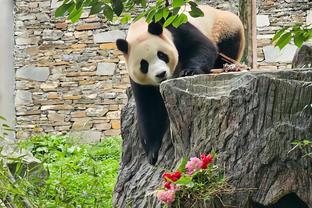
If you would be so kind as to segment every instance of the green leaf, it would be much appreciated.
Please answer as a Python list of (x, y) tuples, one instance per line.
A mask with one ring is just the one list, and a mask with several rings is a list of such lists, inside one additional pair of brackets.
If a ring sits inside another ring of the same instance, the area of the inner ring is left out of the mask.
[(0, 116), (0, 120), (7, 121), (7, 119), (2, 116)]
[(306, 146), (312, 144), (312, 142), (308, 140), (303, 140), (303, 145)]
[(191, 188), (192, 186), (193, 188), (194, 184), (192, 180), (192, 177), (191, 176), (183, 175), (180, 179), (175, 182), (175, 184), (183, 185)]
[(154, 7), (152, 7), (147, 15), (146, 20), (147, 24), (148, 23), (152, 22), (153, 19), (155, 14), (156, 14), (156, 8)]
[(163, 17), (163, 9), (160, 9), (156, 12), (155, 17), (155, 22), (159, 22)]
[(165, 22), (163, 26), (163, 27), (167, 27), (168, 26), (174, 21), (177, 16), (178, 15), (174, 15), (170, 17), (165, 21)]
[(177, 15), (179, 13), (180, 9), (180, 7), (179, 7), (172, 9), (171, 14), (171, 16)]
[(164, 19), (168, 19), (167, 18), (169, 14), (169, 10), (166, 6), (163, 10), (163, 14), (162, 15)]
[(6, 124), (2, 124), (2, 127), (5, 127), (10, 128), (10, 126)]
[(179, 163), (179, 165), (177, 169), (177, 171), (180, 171), (181, 173), (185, 173), (186, 170), (185, 167), (188, 161), (188, 158), (186, 157), (182, 157)]
[(147, 2), (146, 0), (141, 0), (141, 6), (144, 8), (146, 8)]
[(302, 33), (297, 33), (299, 34), (295, 34), (294, 39), (295, 46), (296, 45), (299, 49), (301, 47), (304, 41), (304, 39)]
[(281, 49), (283, 48), (290, 42), (292, 35), (290, 32), (286, 32), (288, 33), (283, 34), (278, 40), (276, 44), (276, 46), (277, 46)]
[(188, 20), (186, 15), (184, 14), (179, 15), (173, 22), (172, 25), (176, 28), (177, 28), (181, 25), (187, 22), (187, 20)]
[(130, 14), (126, 14), (121, 18), (120, 22), (123, 24), (127, 24), (131, 19), (131, 15)]
[(289, 27), (286, 27), (277, 31), (272, 39), (272, 43), (273, 42), (279, 38), (288, 28)]
[(93, 3), (92, 4), (92, 5), (89, 15), (91, 15), (99, 13), (102, 9), (102, 3), (100, 2), (95, 2)]
[(69, 19), (70, 19), (72, 23), (74, 23), (78, 21), (81, 16), (82, 12), (83, 12), (83, 8), (81, 8), (78, 10), (74, 9), (70, 14), (68, 18)]
[(57, 8), (55, 12), (55, 17), (59, 17), (64, 16), (64, 15), (73, 4), (72, 2), (68, 4), (64, 4)]
[(188, 2), (191, 7), (197, 7), (198, 6), (197, 3), (196, 3), (192, 1)]
[(142, 13), (135, 17), (134, 20), (134, 21), (138, 21), (140, 19), (145, 16), (146, 12), (142, 12)]
[(184, 4), (184, 0), (173, 0), (172, 5), (173, 8), (178, 8), (179, 6), (179, 8)]
[(193, 17), (200, 17), (204, 16), (204, 13), (197, 7), (193, 7), (192, 5), (191, 10), (190, 12), (189, 10), (189, 14)]
[(76, 8), (77, 10), (81, 8), (84, 2), (84, 0), (76, 0)]
[(124, 8), (123, 5), (122, 0), (112, 0), (112, 6), (114, 13), (118, 16), (120, 16)]
[(105, 5), (103, 11), (103, 13), (108, 20), (111, 21), (113, 20), (113, 17), (114, 13), (112, 9), (109, 5)]

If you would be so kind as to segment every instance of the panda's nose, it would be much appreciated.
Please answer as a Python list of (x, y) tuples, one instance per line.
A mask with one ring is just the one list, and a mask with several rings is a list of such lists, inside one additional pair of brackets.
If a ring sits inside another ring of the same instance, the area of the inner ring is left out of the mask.
[(166, 77), (166, 71), (164, 71), (160, 73), (155, 76), (161, 79)]

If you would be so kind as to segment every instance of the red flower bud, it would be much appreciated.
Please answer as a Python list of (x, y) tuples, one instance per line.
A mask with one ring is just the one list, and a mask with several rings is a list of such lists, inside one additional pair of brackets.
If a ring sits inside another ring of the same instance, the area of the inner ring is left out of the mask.
[(174, 173), (164, 173), (162, 176), (165, 181), (170, 181), (170, 180), (174, 182), (178, 180), (181, 176), (181, 172), (177, 171)]
[(176, 171), (174, 174), (175, 177), (179, 179), (181, 176), (181, 172), (180, 171)]
[(170, 180), (171, 174), (169, 173), (164, 173), (162, 176), (162, 178), (166, 181), (168, 181), (169, 178)]
[(202, 164), (201, 168), (204, 169), (206, 169), (209, 163), (211, 163), (213, 160), (213, 156), (210, 154), (209, 154), (206, 156), (205, 154), (201, 154)]
[(171, 188), (171, 183), (170, 182), (166, 182), (164, 185), (164, 187), (170, 190)]

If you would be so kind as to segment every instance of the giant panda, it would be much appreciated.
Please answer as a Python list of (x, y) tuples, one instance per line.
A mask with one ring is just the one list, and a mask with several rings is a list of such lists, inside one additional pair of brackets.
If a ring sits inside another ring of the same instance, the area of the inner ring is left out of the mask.
[(238, 16), (230, 12), (216, 9), (206, 5), (200, 5), (199, 7), (204, 13), (203, 17), (194, 18), (185, 13), (188, 17), (188, 22), (177, 28), (170, 26), (164, 29), (160, 23), (153, 23), (147, 24), (145, 19), (141, 19), (131, 24), (128, 31), (126, 39), (117, 39), (116, 44), (118, 49), (123, 52), (127, 69), (130, 77), (130, 82), (133, 92), (136, 104), (139, 137), (148, 158), (149, 163), (153, 165), (157, 162), (158, 152), (161, 146), (162, 139), (167, 130), (169, 125), (169, 121), (166, 109), (163, 100), (159, 91), (159, 84), (163, 81), (175, 77), (187, 76), (197, 74), (208, 74), (212, 68), (222, 68), (224, 63), (218, 54), (222, 53), (233, 59), (239, 61), (242, 56), (245, 41), (243, 25)]

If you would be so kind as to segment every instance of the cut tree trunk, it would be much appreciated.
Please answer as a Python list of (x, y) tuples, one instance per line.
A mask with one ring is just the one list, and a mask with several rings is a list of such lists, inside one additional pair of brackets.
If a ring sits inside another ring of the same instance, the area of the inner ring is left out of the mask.
[[(118, 179), (114, 192), (113, 203), (114, 207), (161, 207), (153, 192), (162, 185), (161, 175), (166, 170), (173, 170), (182, 156), (198, 156), (202, 153), (208, 153), (212, 148), (217, 150), (219, 154), (217, 163), (225, 167), (225, 174), (235, 191), (231, 194), (222, 196), (222, 203), (228, 205), (236, 207), (259, 207), (275, 203), (284, 196), (291, 202), (296, 195), (308, 206), (312, 207), (312, 157), (303, 157), (305, 153), (302, 149), (298, 148), (292, 151), (292, 141), (305, 139), (312, 140), (312, 69), (299, 70), (232, 73), (217, 75), (201, 75), (170, 80), (161, 84), (160, 90), (164, 99), (170, 120), (170, 131), (165, 135), (156, 166), (149, 165), (138, 138), (138, 133), (136, 127), (136, 116), (134, 99), (129, 92), (129, 101), (122, 111), (122, 124), (123, 152)], [(221, 203), (216, 203), (215, 207), (222, 207)], [(195, 207), (205, 207), (203, 204)]]
[(292, 61), (292, 68), (311, 68), (312, 66), (312, 43), (308, 44), (309, 43), (305, 43), (301, 48), (298, 48), (296, 52)]

